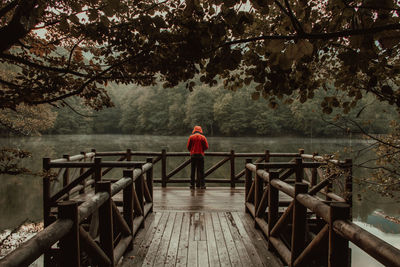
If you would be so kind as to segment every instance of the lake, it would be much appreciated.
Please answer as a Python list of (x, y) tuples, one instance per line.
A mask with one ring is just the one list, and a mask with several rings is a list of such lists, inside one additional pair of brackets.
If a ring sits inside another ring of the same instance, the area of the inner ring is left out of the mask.
[[(164, 148), (172, 152), (186, 151), (187, 136), (109, 135), (58, 135), (56, 136), (26, 137), (0, 138), (0, 146), (17, 147), (31, 152), (33, 156), (23, 161), (22, 165), (35, 171), (41, 171), (43, 157), (60, 158), (64, 154), (76, 155), (81, 151), (90, 151), (93, 147), (98, 151), (108, 151), (125, 150), (130, 147), (133, 151), (160, 151)], [(342, 151), (346, 148), (357, 150), (367, 145), (367, 141), (362, 139), (316, 138), (277, 137), (208, 137), (210, 151), (228, 151), (232, 149), (236, 152), (263, 152), (266, 148), (273, 152), (298, 152), (298, 148), (304, 148), (306, 153), (330, 154)], [(0, 230), (14, 228), (27, 218), (34, 221), (42, 220), (42, 183), (40, 177), (32, 176), (10, 176), (2, 175), (0, 186)], [(400, 214), (400, 205), (391, 199), (386, 199), (360, 185), (355, 184), (353, 200), (353, 219), (357, 224), (384, 239), (400, 249), (400, 226), (379, 216), (380, 212), (398, 218)], [(363, 255), (353, 248), (353, 266), (382, 266)], [(229, 165), (225, 163), (225, 166), (214, 173), (212, 177), (220, 178), (229, 176)], [(354, 168), (354, 180), (368, 176), (367, 170)], [(353, 158), (352, 152), (348, 149), (346, 153), (340, 152), (340, 159)], [(236, 164), (237, 171), (244, 168), (244, 159), (237, 159)], [(176, 177), (189, 177), (188, 167)], [(220, 159), (206, 159), (206, 168)], [(168, 171), (178, 164), (169, 160)], [(155, 177), (160, 177), (159, 163), (155, 172)], [(364, 159), (371, 155), (365, 154)], [(110, 175), (119, 175), (114, 173)]]

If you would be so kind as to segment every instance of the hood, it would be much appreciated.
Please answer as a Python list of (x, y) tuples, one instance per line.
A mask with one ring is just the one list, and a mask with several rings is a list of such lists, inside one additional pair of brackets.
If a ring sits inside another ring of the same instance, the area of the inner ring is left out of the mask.
[(195, 126), (192, 132), (193, 133), (197, 132), (195, 131), (202, 133), (203, 133), (201, 126)]

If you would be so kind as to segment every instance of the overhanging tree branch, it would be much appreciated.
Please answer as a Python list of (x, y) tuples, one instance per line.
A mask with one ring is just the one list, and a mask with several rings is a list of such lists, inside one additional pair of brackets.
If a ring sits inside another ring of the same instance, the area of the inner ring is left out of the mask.
[(0, 10), (0, 18), (4, 16), (14, 8), (17, 6), (18, 0), (15, 0), (9, 3), (1, 9)]
[(68, 68), (60, 68), (42, 65), (22, 58), (14, 55), (8, 54), (3, 54), (5, 53), (1, 54), (0, 53), (0, 58), (6, 59), (15, 62), (39, 69), (44, 70), (60, 73), (66, 74), (70, 74), (81, 77), (87, 78), (89, 76), (86, 74), (71, 70)]
[(38, 15), (44, 8), (43, 4), (39, 4), (38, 1), (32, 0), (21, 0), (18, 4), (11, 20), (8, 24), (0, 29), (0, 53), (6, 51), (12, 47), (18, 40), (26, 36), (26, 34), (30, 32), (37, 22)]
[[(30, 104), (39, 104), (50, 103), (62, 100), (71, 96), (77, 95), (83, 92), (84, 89), (90, 84), (102, 78), (107, 73), (113, 69), (122, 65), (125, 64), (133, 59), (134, 58), (129, 58), (127, 59), (119, 62), (107, 68), (101, 72), (96, 75), (95, 75), (90, 78), (85, 82), (76, 90), (70, 92), (50, 99), (41, 100), (37, 101), (31, 101)], [(142, 55), (145, 51), (143, 51), (138, 54), (135, 57)]]
[(230, 41), (223, 44), (219, 47), (243, 43), (247, 43), (252, 42), (266, 40), (295, 40), (299, 39), (318, 40), (328, 40), (336, 38), (348, 37), (352, 36), (361, 35), (374, 34), (386, 31), (396, 30), (400, 30), (400, 24), (389, 24), (382, 26), (375, 27), (363, 29), (352, 29), (334, 32), (326, 33), (310, 33), (287, 35), (264, 35), (256, 37), (241, 39)]

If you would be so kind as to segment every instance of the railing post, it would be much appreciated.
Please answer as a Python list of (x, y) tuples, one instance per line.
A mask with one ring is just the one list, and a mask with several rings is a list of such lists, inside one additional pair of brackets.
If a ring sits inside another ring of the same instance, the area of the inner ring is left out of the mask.
[(307, 212), (307, 208), (303, 206), (300, 202), (297, 201), (296, 196), (299, 194), (306, 194), (308, 191), (308, 185), (304, 183), (300, 183), (296, 182), (295, 185), (295, 193), (293, 215), (292, 227), (291, 250), (291, 262), (290, 266), (293, 266), (295, 261), (305, 247), (306, 241), (306, 232)]
[[(256, 169), (254, 189), (254, 204), (255, 216), (256, 218), (258, 208), (260, 204), (263, 192), (263, 183), (262, 179), (258, 174), (258, 170), (261, 169), (260, 165), (258, 164), (256, 164)], [(258, 225), (255, 221), (255, 227), (258, 228)]]
[(234, 150), (231, 150), (230, 153), (230, 180), (231, 188), (235, 188), (235, 154)]
[(60, 257), (59, 264), (66, 267), (73, 266), (80, 267), (80, 250), (79, 235), (78, 212), (78, 203), (74, 201), (64, 201), (58, 204), (59, 219), (68, 219), (73, 221), (73, 225), (70, 231), (61, 239), (59, 243), (60, 251)]
[[(251, 171), (247, 169), (246, 165), (249, 163), (252, 163), (252, 159), (246, 159), (245, 164), (245, 203), (248, 197), (248, 193), (249, 194), (252, 182), (252, 175)], [(246, 212), (248, 212), (247, 208), (246, 207)]]
[[(153, 201), (153, 165), (152, 166), (146, 173), (146, 180), (147, 186), (149, 190), (150, 195)], [(148, 163), (153, 164), (153, 159), (154, 158), (149, 157), (151, 158), (147, 158), (146, 161)], [(153, 206), (152, 204), (150, 211), (153, 211)], [(153, 202), (154, 204), (154, 201)]]
[[(63, 187), (67, 186), (68, 185), (70, 181), (69, 182), (70, 178), (70, 172), (69, 168), (65, 168), (65, 171), (63, 175)], [(67, 160), (68, 162), (70, 157), (69, 155), (68, 155), (63, 155), (63, 158)], [(66, 197), (65, 196), (64, 200), (68, 200), (69, 198), (69, 192)]]
[[(325, 191), (327, 194), (332, 192), (333, 184), (332, 180), (329, 180), (329, 181), (325, 189), (327, 191)], [(332, 199), (327, 195), (326, 194), (326, 199), (327, 201), (331, 201)]]
[[(132, 182), (123, 189), (123, 216), (128, 225), (131, 232), (132, 234), (133, 232), (133, 182), (132, 180)], [(133, 170), (131, 169), (127, 169), (129, 170), (123, 170), (123, 177), (128, 177), (132, 179), (133, 180)], [(131, 242), (127, 248), (128, 252), (129, 251), (133, 249), (133, 242)]]
[[(311, 186), (313, 186), (317, 184), (319, 182), (317, 181), (318, 175), (317, 168), (312, 168), (311, 171)], [(319, 154), (315, 152), (313, 153), (313, 157), (317, 156)], [(314, 162), (316, 161), (314, 160), (313, 160)]]
[[(91, 152), (94, 153), (95, 153), (95, 154), (90, 160), (91, 163), (93, 161), (94, 163), (94, 158), (96, 157), (96, 149), (92, 148), (94, 149), (91, 149)], [(93, 172), (92, 177), (93, 180), (96, 181), (95, 176), (95, 172)], [(93, 187), (95, 187), (95, 183), (93, 183)]]
[[(50, 187), (50, 177), (47, 176), (43, 177), (43, 211), (44, 229), (52, 223), (52, 219), (50, 215), (51, 205), (50, 200), (51, 196)], [(44, 267), (51, 266), (51, 255), (50, 253), (51, 249), (48, 250), (44, 252), (44, 261), (43, 263)], [(46, 174), (45, 175), (50, 171), (50, 158), (43, 158), (43, 170)]]
[[(346, 203), (348, 203), (352, 208), (352, 195), (353, 189), (352, 164), (352, 159), (346, 159), (345, 162), (345, 172), (346, 170), (345, 177), (345, 197)], [(350, 218), (351, 216), (351, 208), (350, 210)]]
[[(269, 238), (271, 236), (271, 232), (273, 228), (278, 220), (279, 214), (278, 215), (279, 209), (279, 190), (274, 187), (270, 184), (273, 179), (279, 179), (279, 173), (275, 171), (271, 171), (270, 173), (269, 171), (268, 193), (268, 234)], [(270, 251), (273, 250), (273, 245), (270, 243), (270, 239), (268, 239), (268, 248)]]
[(271, 162), (270, 161), (270, 151), (269, 150), (265, 150), (264, 152), (265, 156), (264, 154), (264, 159), (265, 163)]
[[(136, 193), (139, 203), (138, 203), (141, 208), (141, 209), (143, 212), (143, 214), (141, 215), (145, 216), (144, 211), (144, 177), (142, 173), (135, 181), (135, 189)], [(137, 165), (133, 168), (138, 168), (142, 169), (142, 165), (140, 164), (138, 165)], [(144, 219), (141, 225), (141, 228), (144, 228)]]
[(94, 178), (95, 182), (97, 182), (101, 181), (102, 177), (101, 164), (102, 158), (100, 157), (95, 157), (94, 160)]
[(166, 187), (167, 183), (167, 177), (166, 179), (167, 173), (166, 168), (167, 166), (166, 149), (162, 149), (161, 155), (162, 159), (161, 157), (162, 164), (161, 169), (161, 173), (162, 187)]
[[(50, 187), (50, 177), (47, 176), (43, 178), (43, 211), (44, 227), (46, 227), (51, 224), (50, 217), (50, 211), (51, 205), (50, 200), (51, 196)], [(49, 168), (50, 162), (50, 158), (43, 158), (43, 169), (46, 173), (50, 171), (50, 166)]]
[(300, 157), (301, 157), (302, 153), (303, 155), (305, 150), (301, 148), (298, 150)]
[[(83, 187), (79, 192), (79, 194), (81, 194), (85, 193), (85, 181), (84, 179), (81, 183), (81, 184)], [(83, 160), (81, 161), (86, 162), (86, 153), (84, 152), (80, 152), (81, 155), (83, 155)], [(80, 168), (80, 175), (81, 175), (85, 172), (85, 168)]]
[(303, 161), (301, 157), (299, 157), (295, 159), (296, 168), (295, 171), (296, 178), (295, 176), (296, 183), (301, 183), (303, 182), (304, 172), (302, 164)]
[(330, 207), (329, 235), (328, 267), (333, 267), (337, 266), (346, 267), (350, 266), (349, 241), (342, 237), (334, 231), (333, 224), (335, 220), (348, 220), (350, 217), (350, 208), (349, 204), (345, 203), (332, 203)]
[[(126, 161), (132, 161), (131, 149), (127, 149), (126, 152)], [(129, 167), (128, 169), (130, 169)]]
[(111, 266), (115, 266), (114, 259), (114, 248), (113, 221), (112, 210), (111, 185), (111, 181), (98, 181), (96, 184), (96, 193), (101, 192), (105, 192), (109, 194), (109, 197), (106, 202), (102, 204), (99, 208), (99, 223), (100, 243), (103, 250), (110, 260), (111, 262)]

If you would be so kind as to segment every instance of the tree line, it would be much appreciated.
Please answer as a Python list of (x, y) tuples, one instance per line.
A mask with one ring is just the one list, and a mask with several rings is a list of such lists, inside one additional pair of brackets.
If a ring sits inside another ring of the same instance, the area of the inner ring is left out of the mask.
[[(182, 85), (174, 88), (165, 89), (160, 85), (156, 86), (131, 88), (127, 86), (111, 85), (110, 95), (114, 103), (114, 107), (95, 112), (88, 109), (76, 99), (70, 102), (70, 107), (57, 108), (53, 110), (57, 115), (54, 125), (42, 133), (49, 134), (104, 134), (108, 133), (168, 135), (187, 135), (195, 125), (201, 125), (207, 135), (212, 136), (309, 136), (313, 137), (322, 136), (339, 136), (347, 130), (336, 125), (337, 118), (343, 114), (343, 110), (337, 108), (329, 115), (321, 113), (322, 106), (321, 102), (325, 101), (330, 92), (322, 90), (306, 103), (296, 100), (290, 103), (284, 103), (278, 99), (273, 104), (258, 96), (254, 86), (249, 86), (235, 91), (227, 90), (222, 87), (197, 86), (192, 92)], [(371, 95), (365, 95), (353, 109), (346, 116), (353, 117), (369, 133), (387, 133), (388, 121), (397, 119), (397, 113), (393, 107), (387, 104), (375, 105), (375, 97)]]

